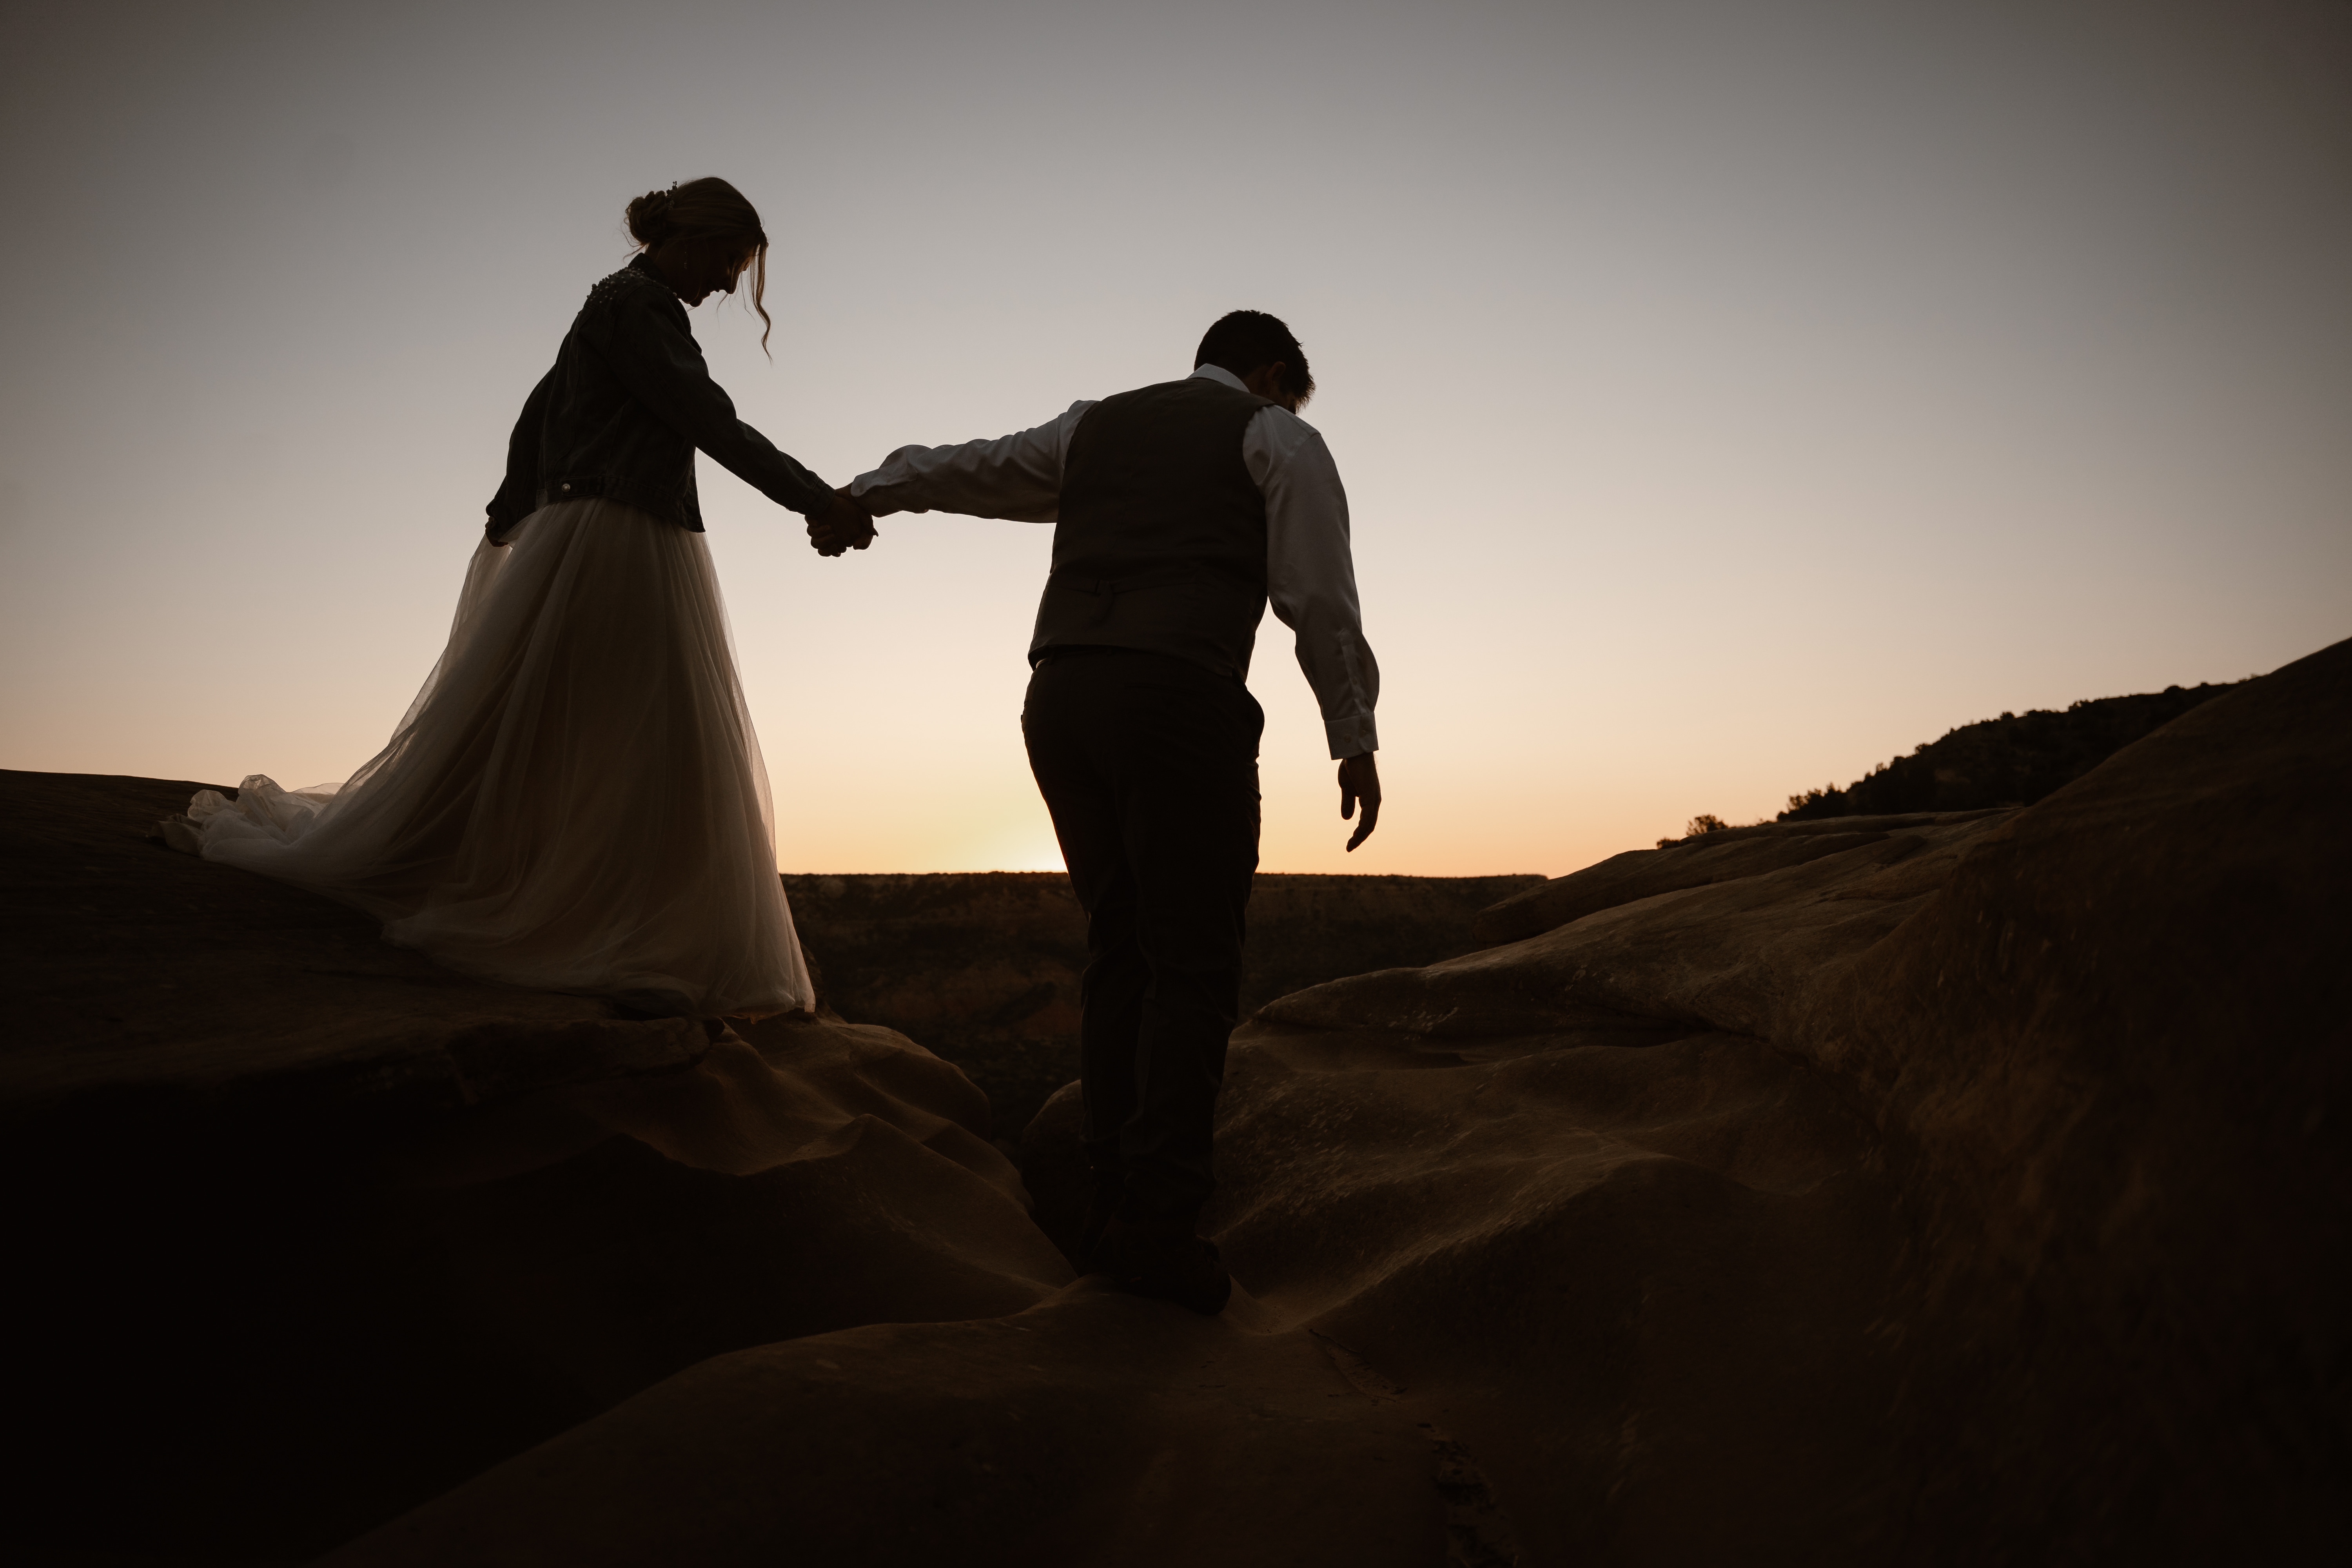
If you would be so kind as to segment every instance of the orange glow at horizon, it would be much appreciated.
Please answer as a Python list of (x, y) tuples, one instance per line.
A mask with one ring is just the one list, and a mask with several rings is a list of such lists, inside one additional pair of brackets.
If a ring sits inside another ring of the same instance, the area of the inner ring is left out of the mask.
[[(202, 8), (62, 9), (22, 41), (4, 159), (15, 189), (42, 191), (41, 243), (0, 250), (15, 330), (0, 378), (0, 767), (299, 784), (345, 777), (381, 747), (435, 661), (515, 416), (592, 281), (622, 261), (621, 205), (655, 184), (722, 173), (768, 216), (773, 360), (735, 303), (693, 311), (696, 334), (744, 418), (836, 484), (904, 444), (955, 442), (1045, 421), (1072, 402), (1184, 374), (1202, 328), (1236, 305), (1275, 310), (1300, 333), (1322, 388), (1304, 414), (1328, 437), (1349, 491), (1366, 633), (1382, 668), (1381, 829), (1351, 857), (1314, 707), (1280, 624), (1264, 623), (1250, 685), (1265, 708), (1262, 867), (1268, 871), (1557, 875), (1674, 832), (1701, 811), (1746, 822), (1979, 718), (2275, 668), (2352, 630), (2352, 212), (2340, 175), (2352, 149), (2352, 17), (2263, 6), (1997, 9), (1784, 0), (1377, 9), (1284, 1), (1107, 11), (1047, 0), (758, 9), (684, 1), (669, 7)], [(943, 516), (887, 518), (872, 551), (823, 562), (788, 515), (706, 461), (700, 491), (775, 802), (779, 865), (796, 873), (1059, 868), (1018, 732), (1025, 647), (1051, 537), (1045, 527)]]

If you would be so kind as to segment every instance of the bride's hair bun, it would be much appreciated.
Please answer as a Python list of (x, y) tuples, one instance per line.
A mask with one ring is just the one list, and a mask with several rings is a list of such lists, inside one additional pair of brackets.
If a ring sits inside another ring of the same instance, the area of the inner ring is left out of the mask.
[(674, 190), (654, 190), (631, 200), (625, 210), (626, 224), (632, 237), (643, 246), (652, 247), (673, 236), (678, 226), (672, 214)]
[(673, 240), (721, 248), (709, 251), (711, 260), (737, 258), (751, 281), (751, 304), (768, 328), (772, 324), (764, 307), (765, 261), (769, 242), (755, 208), (733, 185), (714, 176), (704, 176), (646, 194), (627, 203), (625, 216), (627, 230), (639, 247), (647, 251)]

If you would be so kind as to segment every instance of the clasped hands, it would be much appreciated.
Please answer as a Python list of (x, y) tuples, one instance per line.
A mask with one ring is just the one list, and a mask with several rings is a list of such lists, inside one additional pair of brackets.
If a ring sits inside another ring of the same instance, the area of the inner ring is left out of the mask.
[(852, 549), (866, 550), (877, 534), (872, 514), (856, 501), (845, 486), (835, 490), (824, 510), (807, 515), (806, 525), (811, 545), (821, 556), (836, 557)]

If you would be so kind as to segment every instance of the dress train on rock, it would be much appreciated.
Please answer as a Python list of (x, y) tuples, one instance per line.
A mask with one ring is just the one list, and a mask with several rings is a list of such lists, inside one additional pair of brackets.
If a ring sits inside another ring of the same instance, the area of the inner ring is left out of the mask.
[(758, 742), (740, 691), (722, 599), (704, 537), (616, 502), (578, 500), (545, 507), (519, 523), (504, 546), (480, 545), (471, 562), (446, 651), (388, 745), (344, 784), (287, 792), (261, 775), (247, 778), (235, 802), (205, 790), (165, 830), (175, 846), (319, 892), (383, 919), (386, 937), (465, 973), (541, 989), (612, 995), (646, 1009), (708, 1016), (795, 1010), (811, 1005), (812, 989), (774, 863), (771, 801)]

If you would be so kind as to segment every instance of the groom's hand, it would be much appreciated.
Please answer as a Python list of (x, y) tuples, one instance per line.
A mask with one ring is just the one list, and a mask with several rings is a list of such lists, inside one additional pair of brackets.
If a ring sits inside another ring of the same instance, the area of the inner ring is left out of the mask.
[(1368, 752), (1342, 760), (1339, 764), (1338, 778), (1341, 794), (1341, 816), (1344, 820), (1355, 816), (1360, 803), (1361, 817), (1345, 847), (1350, 853), (1369, 838), (1375, 829), (1380, 811), (1381, 796), (1375, 753)]
[(872, 516), (852, 498), (845, 487), (835, 490), (828, 507), (807, 517), (807, 529), (812, 547), (825, 557), (836, 557), (849, 549), (866, 550), (877, 533)]

